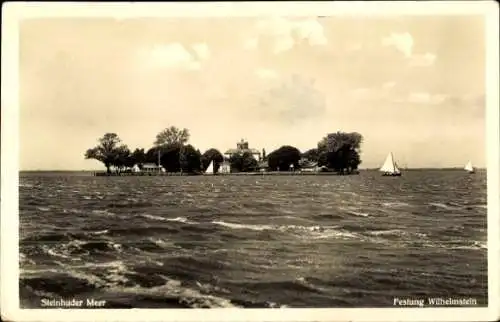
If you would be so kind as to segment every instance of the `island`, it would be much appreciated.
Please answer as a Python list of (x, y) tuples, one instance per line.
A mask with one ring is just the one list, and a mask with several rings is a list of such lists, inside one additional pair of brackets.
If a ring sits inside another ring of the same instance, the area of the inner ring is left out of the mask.
[(86, 159), (96, 159), (104, 164), (106, 171), (94, 173), (99, 176), (136, 175), (203, 175), (210, 166), (210, 173), (218, 175), (250, 175), (254, 174), (267, 175), (302, 174), (330, 174), (343, 175), (358, 174), (358, 168), (361, 163), (360, 152), (363, 137), (360, 133), (339, 131), (326, 134), (315, 147), (303, 152), (294, 146), (285, 144), (267, 155), (265, 149), (250, 148), (248, 141), (242, 139), (236, 144), (236, 148), (229, 149), (223, 153), (213, 147), (203, 153), (198, 149), (189, 143), (190, 133), (186, 128), (181, 129), (174, 126), (170, 126), (158, 133), (152, 147), (147, 150), (141, 147), (131, 151), (127, 145), (123, 143), (116, 133), (107, 133), (98, 139), (98, 145), (87, 150), (84, 155)]

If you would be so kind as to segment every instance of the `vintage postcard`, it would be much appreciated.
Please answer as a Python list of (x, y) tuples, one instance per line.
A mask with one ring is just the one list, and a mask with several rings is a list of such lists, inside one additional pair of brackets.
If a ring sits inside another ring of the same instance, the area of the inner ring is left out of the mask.
[(4, 3), (2, 22), (1, 227), (1, 315), (7, 321), (489, 321), (499, 319), (499, 192), (498, 3), (493, 1), (423, 2), (310, 2), (114, 3)]

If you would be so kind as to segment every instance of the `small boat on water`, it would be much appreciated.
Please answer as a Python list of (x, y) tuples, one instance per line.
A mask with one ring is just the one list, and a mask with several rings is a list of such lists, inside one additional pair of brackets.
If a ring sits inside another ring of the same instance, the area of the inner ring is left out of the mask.
[(393, 154), (391, 151), (386, 158), (384, 163), (380, 169), (378, 170), (381, 171), (383, 176), (401, 176), (401, 172), (398, 167), (395, 161), (394, 160)]
[(473, 166), (471, 161), (467, 161), (469, 162), (465, 165), (464, 170), (465, 170), (469, 173), (472, 174), (476, 171), (475, 170)]
[(206, 175), (213, 175), (214, 173), (214, 166), (213, 161), (211, 161), (208, 167), (204, 173)]

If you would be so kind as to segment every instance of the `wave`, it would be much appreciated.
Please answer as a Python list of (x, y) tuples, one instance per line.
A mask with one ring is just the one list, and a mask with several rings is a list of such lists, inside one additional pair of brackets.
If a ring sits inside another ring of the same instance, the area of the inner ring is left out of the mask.
[(360, 212), (353, 211), (349, 211), (348, 213), (356, 216), (367, 217), (371, 216), (368, 213)]
[(92, 210), (92, 212), (93, 214), (109, 216), (116, 216), (116, 214), (108, 210)]
[(122, 245), (118, 243), (109, 241), (88, 241), (90, 242), (85, 242), (78, 245), (78, 248), (82, 250), (86, 251), (90, 253), (101, 252), (115, 251), (121, 249)]
[(70, 256), (60, 253), (53, 249), (46, 246), (43, 246), (42, 248), (46, 254), (50, 255), (48, 256), (64, 258), (66, 259), (71, 257)]
[[(27, 277), (27, 271), (23, 271), (20, 281), (20, 292), (26, 295), (33, 294), (37, 296), (65, 297), (69, 296), (77, 298), (79, 295), (102, 293), (100, 298), (110, 297), (112, 303), (117, 299), (122, 299), (134, 307), (144, 306), (148, 307), (155, 306), (153, 302), (164, 303), (158, 307), (166, 305), (176, 307), (197, 308), (214, 308), (243, 307), (237, 302), (220, 295), (229, 293), (229, 291), (218, 286), (197, 281), (187, 283), (165, 276), (169, 273), (146, 267), (132, 269), (119, 260), (103, 263), (89, 263), (78, 266), (66, 267), (64, 272), (36, 270), (33, 274), (44, 274), (44, 276), (33, 276)], [(190, 265), (198, 262), (193, 259), (186, 259), (185, 265)]]
[(85, 238), (85, 235), (80, 233), (58, 232), (54, 232), (52, 233), (43, 233), (26, 237), (21, 240), (21, 244), (42, 243), (44, 242), (48, 243), (59, 242), (72, 241), (79, 238)]
[(268, 230), (274, 230), (273, 226), (269, 225), (264, 225), (246, 224), (242, 224), (232, 223), (221, 221), (212, 221), (213, 224), (219, 225), (230, 228), (235, 229), (246, 229), (259, 231)]
[(149, 240), (156, 245), (161, 248), (165, 248), (174, 246), (176, 245), (172, 242), (165, 241), (164, 239), (158, 238), (150, 238)]
[(403, 231), (398, 229), (393, 229), (389, 230), (377, 230), (368, 232), (368, 234), (376, 236), (401, 236), (406, 234), (407, 233)]
[(428, 203), (428, 205), (439, 208), (447, 210), (454, 210), (459, 209), (459, 208), (444, 204), (445, 203), (432, 202), (430, 203)]
[(230, 299), (215, 295), (204, 294), (198, 289), (184, 286), (181, 281), (171, 279), (165, 276), (161, 276), (164, 280), (164, 284), (152, 287), (145, 287), (137, 286), (122, 288), (124, 287), (114, 287), (107, 289), (108, 292), (113, 293), (115, 297), (121, 294), (126, 294), (135, 298), (140, 298), (141, 301), (150, 302), (160, 301), (164, 303), (169, 302), (177, 307), (194, 308), (236, 308), (241, 306), (233, 304)]
[(173, 218), (168, 218), (165, 220), (170, 221), (186, 223), (193, 223), (195, 222), (191, 222), (185, 217), (177, 217)]
[(464, 241), (460, 240), (456, 240), (458, 241), (451, 241), (448, 243), (442, 243), (440, 246), (451, 249), (465, 249), (474, 250), (487, 249), (487, 245), (486, 242), (474, 241), (470, 241), (465, 244), (464, 245)]
[(197, 222), (195, 222), (190, 221), (185, 217), (179, 217), (171, 218), (159, 216), (152, 215), (146, 214), (142, 214), (141, 216), (148, 219), (159, 221), (164, 221), (179, 222), (189, 224), (193, 224)]
[(96, 290), (97, 286), (86, 278), (77, 278), (79, 277), (63, 273), (54, 273), (41, 277), (21, 278), (19, 282), (20, 286), (20, 293), (24, 293), (45, 294), (55, 296), (69, 296), (73, 297), (81, 293), (91, 292)]
[(240, 224), (221, 221), (212, 221), (212, 223), (233, 229), (245, 229), (257, 231), (262, 231), (269, 230), (282, 232), (293, 233), (300, 237), (303, 236), (305, 231), (308, 238), (322, 239), (325, 238), (360, 238), (360, 235), (352, 232), (337, 229), (339, 226), (323, 226), (317, 225), (313, 226), (291, 225), (271, 225), (249, 224)]
[(66, 213), (77, 214), (81, 214), (85, 212), (79, 209), (74, 208), (70, 208), (68, 209), (64, 208), (62, 211), (62, 212), (68, 214)]
[(385, 207), (393, 208), (394, 207), (407, 207), (412, 206), (408, 203), (404, 202), (384, 202), (381, 204)]
[(90, 232), (90, 234), (95, 235), (101, 235), (106, 234), (110, 231), (107, 229), (98, 231)]

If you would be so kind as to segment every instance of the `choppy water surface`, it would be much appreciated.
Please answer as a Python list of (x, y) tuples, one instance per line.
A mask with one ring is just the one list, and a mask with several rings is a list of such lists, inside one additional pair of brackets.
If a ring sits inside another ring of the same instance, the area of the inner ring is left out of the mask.
[(38, 306), (41, 297), (60, 298), (82, 298), (91, 297), (108, 300), (108, 307), (362, 307), (392, 306), (394, 296), (432, 296), (475, 297), (481, 306), (487, 303), (486, 194), (486, 173), (469, 175), (460, 171), (408, 171), (401, 178), (382, 177), (376, 172), (366, 171), (357, 176), (283, 176), (147, 177), (96, 177), (72, 175), (22, 174), (20, 180), (20, 292), (22, 305), (26, 307)]

